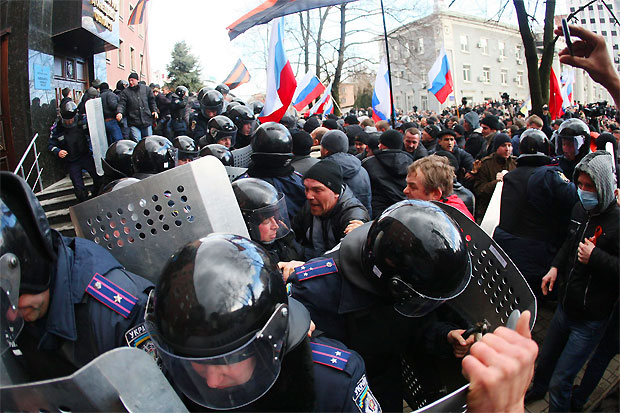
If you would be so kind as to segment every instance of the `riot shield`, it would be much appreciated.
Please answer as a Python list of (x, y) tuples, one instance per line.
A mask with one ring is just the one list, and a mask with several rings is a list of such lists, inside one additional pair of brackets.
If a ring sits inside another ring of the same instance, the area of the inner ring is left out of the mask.
[[(472, 263), (472, 273), (470, 282), (464, 292), (444, 305), (445, 310), (455, 313), (470, 327), (483, 324), (489, 332), (500, 326), (506, 326), (513, 311), (530, 311), (532, 315), (530, 328), (533, 328), (537, 313), (537, 303), (534, 294), (518, 269), (498, 244), (475, 223), (455, 208), (440, 202), (433, 202), (455, 220), (463, 231)], [(462, 375), (460, 361), (456, 359), (447, 360), (421, 353), (416, 348), (411, 353), (403, 355), (402, 362), (403, 367), (404, 397), (413, 410), (426, 411), (466, 411), (466, 398), (469, 385)]]
[(92, 150), (97, 173), (100, 175), (104, 175), (101, 159), (105, 157), (106, 151), (109, 145), (107, 138), (103, 113), (101, 98), (94, 98), (87, 101), (85, 105)]
[(232, 150), (231, 152), (233, 156), (234, 163), (234, 167), (246, 168), (249, 167), (250, 162), (252, 153), (253, 153), (251, 145), (249, 145), (242, 148)]
[(84, 411), (171, 412), (187, 412), (186, 408), (149, 354), (139, 349), (126, 347), (114, 349), (99, 356), (70, 376), (61, 378), (5, 387), (0, 388), (0, 402), (3, 411), (50, 411), (73, 412)]
[(225, 168), (217, 158), (208, 156), (144, 179), (128, 186), (84, 202), (70, 208), (71, 218), (78, 236), (91, 240), (109, 250), (125, 268), (156, 283), (164, 264), (173, 253), (187, 243), (205, 236), (213, 232), (222, 232), (240, 235), (249, 238), (248, 232), (236, 200)]
[(230, 182), (232, 182), (240, 176), (246, 173), (247, 172), (247, 168), (243, 168), (231, 166), (225, 166)]

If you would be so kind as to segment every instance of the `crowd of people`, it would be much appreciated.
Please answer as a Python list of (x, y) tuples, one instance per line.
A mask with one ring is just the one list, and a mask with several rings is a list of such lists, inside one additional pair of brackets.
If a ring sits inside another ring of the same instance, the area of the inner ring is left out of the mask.
[[(255, 411), (401, 411), (403, 398), (401, 356), (412, 349), (462, 361), (463, 374), (470, 382), (468, 408), (480, 411), (523, 411), (524, 402), (549, 394), (551, 412), (582, 408), (601, 368), (618, 349), (600, 339), (617, 331), (618, 292), (619, 204), (617, 187), (619, 126), (617, 112), (594, 113), (568, 109), (562, 119), (551, 120), (548, 114), (524, 116), (510, 100), (450, 108), (440, 113), (414, 110), (376, 123), (368, 110), (353, 110), (343, 116), (284, 116), (280, 122), (257, 122), (263, 104), (234, 98), (225, 85), (193, 91), (141, 84), (134, 73), (113, 92), (105, 82), (94, 84), (78, 104), (65, 95), (50, 137), (49, 150), (66, 164), (79, 201), (111, 192), (205, 156), (215, 156), (226, 166), (235, 166), (234, 151), (251, 147), (251, 160), (245, 172), (230, 183), (251, 238), (214, 233), (174, 250), (155, 285), (123, 268), (108, 251), (87, 240), (63, 237), (51, 230), (42, 208), (26, 184), (13, 174), (1, 173), (2, 256), (10, 252), (21, 265), (21, 274), (8, 276), (19, 293), (3, 288), (3, 328), (9, 341), (5, 342), (31, 380), (66, 375), (106, 351), (126, 344), (128, 333), (143, 328), (168, 379), (190, 409), (232, 409), (246, 406)], [(514, 331), (501, 327), (476, 342), (466, 331), (470, 326), (456, 313), (443, 318), (441, 304), (464, 291), (471, 277), (471, 264), (464, 233), (450, 214), (462, 214), (479, 224), (491, 212), (500, 216), (493, 237), (520, 270), (535, 296), (543, 300), (557, 292), (558, 304), (534, 374), (537, 347), (530, 336), (530, 312), (522, 314)], [(98, 177), (89, 145), (85, 101), (101, 96), (109, 148), (101, 161), (106, 175)], [(620, 99), (620, 79), (596, 77), (605, 65), (586, 67), (587, 57), (596, 58), (602, 37), (575, 28), (584, 44), (576, 43), (577, 56), (560, 53), (565, 62), (583, 67)], [(571, 398), (573, 379), (600, 342), (598, 369)], [(500, 211), (490, 211), (490, 201), (499, 181), (503, 183)], [(90, 194), (83, 181), (82, 169), (93, 177), (94, 185)], [(449, 212), (428, 201), (449, 204), (457, 212)]]

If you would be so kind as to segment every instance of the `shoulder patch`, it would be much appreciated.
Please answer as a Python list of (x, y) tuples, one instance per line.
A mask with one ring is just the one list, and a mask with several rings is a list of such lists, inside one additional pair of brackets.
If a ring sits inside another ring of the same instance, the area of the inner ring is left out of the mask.
[(151, 355), (158, 364), (160, 364), (160, 360), (157, 353), (157, 350), (151, 338), (151, 336), (147, 330), (144, 323), (142, 323), (136, 326), (135, 326), (128, 330), (125, 334), (125, 338), (128, 346), (137, 348), (142, 350), (146, 352)]
[(98, 301), (119, 314), (127, 319), (138, 299), (134, 296), (123, 289), (110, 280), (97, 273), (96, 273), (87, 286), (85, 291)]
[(357, 384), (354, 391), (353, 400), (355, 404), (358, 408), (361, 413), (378, 413), (382, 411), (380, 406), (377, 400), (370, 390), (367, 379), (365, 373), (360, 379)]
[(315, 363), (322, 364), (343, 371), (345, 368), (351, 355), (350, 352), (330, 346), (313, 342), (311, 342), (312, 358)]
[(557, 172), (558, 176), (565, 182), (568, 183), (571, 181), (562, 173), (564, 172), (558, 171)]
[(330, 258), (322, 260), (314, 261), (295, 268), (294, 270), (296, 274), (299, 281), (304, 281), (312, 278), (337, 272), (338, 270), (334, 260)]

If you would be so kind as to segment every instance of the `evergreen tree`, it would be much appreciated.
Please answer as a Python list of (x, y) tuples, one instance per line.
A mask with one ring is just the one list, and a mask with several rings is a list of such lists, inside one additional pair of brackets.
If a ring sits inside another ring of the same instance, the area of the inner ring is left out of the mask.
[(197, 58), (192, 53), (191, 55), (189, 46), (183, 41), (175, 43), (171, 56), (171, 62), (167, 66), (169, 82), (168, 85), (173, 90), (178, 86), (185, 86), (191, 91), (197, 91), (202, 87), (202, 83), (200, 79), (200, 69)]

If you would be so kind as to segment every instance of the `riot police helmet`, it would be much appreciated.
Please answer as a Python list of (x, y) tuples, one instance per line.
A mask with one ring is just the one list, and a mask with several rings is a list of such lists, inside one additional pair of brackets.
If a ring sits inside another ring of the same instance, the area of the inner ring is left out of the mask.
[(76, 126), (76, 120), (78, 113), (78, 108), (76, 104), (71, 100), (66, 102), (62, 105), (60, 109), (60, 113), (62, 121), (62, 125), (66, 128), (72, 128)]
[(557, 132), (556, 147), (556, 153), (559, 154), (563, 153), (563, 141), (573, 142), (575, 155), (577, 159), (580, 159), (588, 153), (590, 148), (590, 129), (583, 121), (577, 118), (571, 118), (562, 122)]
[(249, 103), (255, 115), (259, 115), (262, 111), (264, 107), (264, 103), (260, 101), (257, 100)]
[(224, 166), (234, 166), (234, 159), (232, 154), (230, 150), (226, 146), (218, 144), (210, 144), (201, 148), (200, 153), (200, 157), (210, 155), (214, 156), (220, 160)]
[(168, 139), (162, 136), (152, 135), (144, 138), (138, 142), (132, 155), (132, 161), (135, 173), (146, 174), (155, 174), (175, 167), (178, 159), (178, 151)]
[(106, 151), (105, 158), (102, 159), (102, 166), (104, 171), (104, 175), (110, 179), (118, 179), (133, 175), (132, 155), (137, 143), (131, 140), (120, 140), (111, 144)]
[(200, 102), (201, 110), (202, 114), (208, 119), (218, 115), (222, 114), (224, 107), (224, 100), (222, 94), (216, 90), (210, 90), (205, 92)]
[(233, 98), (231, 103), (234, 102), (236, 102), (240, 104), (245, 106), (246, 104), (246, 102), (242, 99), (239, 97), (235, 97)]
[(221, 93), (223, 95), (221, 96), (226, 96), (230, 91), (230, 87), (225, 84), (220, 84), (216, 86), (215, 90)]
[(197, 99), (199, 103), (202, 99), (205, 93), (212, 89), (208, 87), (203, 87), (198, 91), (197, 98)]
[(290, 165), (293, 155), (292, 150), (293, 144), (292, 137), (289, 131), (284, 125), (274, 122), (268, 122), (261, 125), (256, 131), (251, 144), (253, 152), (251, 156), (252, 161), (258, 164), (268, 164), (274, 167), (281, 167)]
[(405, 316), (416, 317), (425, 315), (446, 301), (458, 296), (467, 287), (471, 274), (471, 263), (465, 240), (457, 223), (441, 209), (429, 202), (417, 200), (406, 200), (395, 204), (384, 211), (369, 227), (361, 254), (362, 275), (344, 274), (355, 284), (361, 288), (390, 300), (396, 311)]
[(269, 183), (261, 179), (253, 178), (243, 178), (232, 183), (232, 187), (250, 235), (251, 239), (262, 244), (270, 244), (279, 239), (287, 235), (290, 231), (290, 224), (287, 210), (285, 197), (283, 193), (279, 192)]
[(176, 88), (175, 93), (182, 99), (189, 94), (187, 87), (181, 85)]
[(278, 378), (283, 357), (302, 342), (310, 324), (309, 313), (299, 302), (287, 297), (282, 276), (275, 261), (259, 244), (240, 236), (218, 233), (212, 233), (204, 238), (188, 243), (169, 259), (163, 270), (153, 294), (153, 306), (146, 314), (146, 327), (158, 350), (158, 354), (178, 389), (194, 402), (212, 409), (231, 409), (245, 406), (258, 399), (270, 389)]
[(126, 177), (124, 178), (117, 179), (105, 185), (101, 191), (101, 194), (105, 194), (111, 192), (124, 188), (140, 181), (141, 180), (131, 177)]
[(178, 149), (178, 163), (179, 165), (187, 163), (199, 157), (199, 152), (198, 147), (196, 143), (193, 138), (184, 135), (180, 135), (173, 139), (173, 143), (174, 147)]
[(208, 137), (212, 143), (221, 144), (229, 148), (234, 145), (237, 132), (237, 128), (230, 118), (222, 115), (218, 115), (209, 120), (208, 125), (207, 123)]
[(545, 155), (549, 155), (550, 151), (550, 145), (549, 140), (545, 133), (536, 129), (528, 129), (520, 135), (519, 150), (520, 156)]
[(29, 186), (21, 177), (9, 172), (0, 171), (0, 235), (0, 319), (0, 354), (7, 350), (10, 342), (14, 341), (20, 333), (23, 321), (18, 309), (19, 296), (23, 294), (39, 294), (49, 289), (52, 280), (53, 264), (56, 259), (56, 252), (53, 241), (53, 234), (43, 209)]
[(121, 91), (125, 89), (125, 88), (129, 86), (128, 82), (129, 81), (122, 79), (118, 81), (117, 80), (116, 89), (120, 91)]
[(230, 113), (232, 109), (240, 105), (240, 103), (239, 102), (231, 101), (233, 102), (229, 102), (226, 106), (225, 114), (230, 118)]
[(238, 129), (239, 133), (241, 133), (244, 125), (251, 124), (253, 129), (256, 123), (255, 116), (253, 112), (248, 106), (239, 105), (234, 107), (229, 111), (228, 115)]

